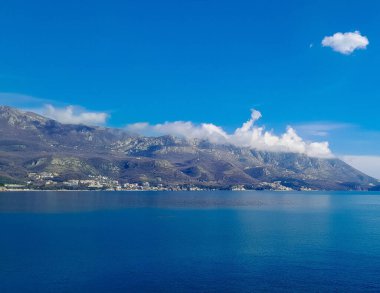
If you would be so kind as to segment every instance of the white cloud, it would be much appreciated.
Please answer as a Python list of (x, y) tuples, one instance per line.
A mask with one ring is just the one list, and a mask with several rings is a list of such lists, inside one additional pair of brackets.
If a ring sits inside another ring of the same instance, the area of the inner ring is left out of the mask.
[(333, 157), (327, 142), (308, 142), (299, 137), (296, 132), (292, 127), (288, 127), (285, 133), (281, 135), (276, 135), (270, 131), (266, 131), (263, 127), (256, 126), (255, 122), (261, 118), (261, 113), (253, 109), (250, 119), (232, 133), (228, 133), (221, 127), (209, 123), (195, 124), (191, 122), (178, 121), (172, 122), (166, 122), (162, 124), (151, 125), (148, 123), (138, 123), (127, 125), (127, 130), (144, 135), (154, 136), (159, 135), (171, 135), (183, 137), (190, 139), (206, 139), (213, 143), (224, 144), (232, 144), (237, 146), (248, 147), (254, 149), (269, 151), (302, 153), (314, 157)]
[(128, 131), (141, 134), (147, 136), (167, 135), (168, 134), (175, 136), (182, 137), (189, 139), (206, 139), (213, 143), (226, 143), (228, 140), (228, 136), (223, 129), (212, 124), (203, 123), (199, 125), (196, 125), (191, 122), (179, 121), (173, 122), (166, 122), (162, 124), (151, 125), (147, 122), (131, 124), (126, 127)]
[(69, 106), (61, 108), (57, 108), (50, 104), (46, 104), (41, 110), (37, 111), (42, 115), (47, 117), (58, 121), (65, 124), (74, 124), (97, 125), (101, 125), (105, 124), (109, 114), (102, 112), (90, 112), (83, 109), (79, 107)]
[(350, 165), (366, 174), (367, 174), (377, 179), (380, 179), (380, 156), (358, 156), (349, 155), (345, 156), (342, 156), (341, 159)]
[(338, 32), (331, 36), (326, 36), (322, 41), (322, 46), (327, 47), (331, 47), (335, 51), (346, 55), (350, 54), (357, 49), (365, 49), (369, 43), (367, 36), (362, 36), (358, 30), (353, 32), (348, 32), (344, 33)]
[[(103, 112), (91, 112), (81, 107), (75, 106), (64, 106), (64, 104), (51, 100), (39, 98), (32, 96), (16, 93), (0, 92), (0, 101), (2, 105), (7, 105), (19, 108), (25, 111), (31, 111), (66, 124), (104, 125), (105, 124), (109, 115)], [(55, 106), (52, 105), (54, 102)]]

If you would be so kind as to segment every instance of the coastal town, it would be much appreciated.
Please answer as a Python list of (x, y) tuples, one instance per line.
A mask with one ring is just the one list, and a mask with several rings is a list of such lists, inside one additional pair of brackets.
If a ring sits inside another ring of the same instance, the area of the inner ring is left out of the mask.
[(205, 186), (197, 186), (190, 184), (175, 185), (153, 184), (146, 182), (121, 182), (106, 176), (98, 175), (97, 176), (91, 175), (84, 179), (71, 179), (63, 180), (58, 173), (50, 172), (43, 172), (39, 173), (28, 173), (28, 180), (24, 183), (6, 183), (0, 184), (0, 191), (18, 191), (41, 190), (59, 190), (66, 191), (95, 190), (118, 191), (196, 191), (222, 189), (237, 191), (252, 190), (270, 190), (289, 191), (294, 189), (284, 186), (278, 181), (270, 183), (268, 182), (263, 182), (256, 186), (236, 185), (230, 186), (223, 188), (216, 188)]

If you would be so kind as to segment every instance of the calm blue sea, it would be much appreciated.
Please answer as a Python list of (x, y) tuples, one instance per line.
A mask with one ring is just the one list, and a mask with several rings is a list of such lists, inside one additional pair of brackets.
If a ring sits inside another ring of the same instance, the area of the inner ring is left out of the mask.
[(242, 192), (214, 191), (210, 192), (28, 192), (0, 193), (0, 292), (254, 292), (271, 291), (308, 292), (335, 291), (339, 292), (380, 291), (380, 193), (340, 192)]

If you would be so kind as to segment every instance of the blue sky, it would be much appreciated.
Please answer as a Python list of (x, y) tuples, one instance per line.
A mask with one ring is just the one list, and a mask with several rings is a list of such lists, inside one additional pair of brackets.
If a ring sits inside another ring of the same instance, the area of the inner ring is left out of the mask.
[[(377, 145), (380, 140), (380, 92), (378, 71), (380, 67), (380, 28), (378, 24), (380, 5), (378, 1), (125, 1), (8, 1), (0, 2), (0, 25), (2, 29), (0, 41), (0, 93), (0, 103), (25, 108), (35, 108), (47, 103), (60, 107), (75, 105), (91, 111), (109, 113), (107, 125), (121, 127), (127, 124), (142, 121), (152, 123), (182, 120), (195, 123), (208, 122), (233, 130), (249, 118), (251, 107), (258, 110), (264, 115), (260, 122), (267, 128), (280, 133), (291, 124), (303, 138), (317, 141), (327, 139), (333, 152), (339, 155), (363, 155), (380, 156), (380, 149)], [(349, 54), (342, 54), (320, 44), (323, 38), (332, 34), (356, 31), (368, 38), (369, 44), (365, 50), (359, 49)]]

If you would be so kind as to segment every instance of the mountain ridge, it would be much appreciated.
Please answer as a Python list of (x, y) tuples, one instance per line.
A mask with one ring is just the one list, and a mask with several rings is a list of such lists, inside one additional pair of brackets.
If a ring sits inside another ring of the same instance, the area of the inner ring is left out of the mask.
[(368, 176), (336, 158), (325, 159), (309, 157), (303, 154), (260, 151), (231, 145), (214, 144), (204, 140), (188, 140), (184, 138), (169, 136), (152, 137), (136, 136), (121, 129), (71, 124), (64, 124), (32, 112), (26, 112), (6, 106), (0, 106), (0, 180), (11, 182), (31, 182), (30, 174), (50, 173), (57, 174), (55, 181), (64, 183), (68, 180), (87, 179), (91, 176), (103, 176), (122, 183), (148, 183), (152, 185), (164, 184), (170, 186), (191, 185), (209, 188), (228, 188), (239, 185), (252, 189), (269, 189), (278, 186), (295, 189), (330, 190), (367, 190), (379, 184), (377, 180)]

